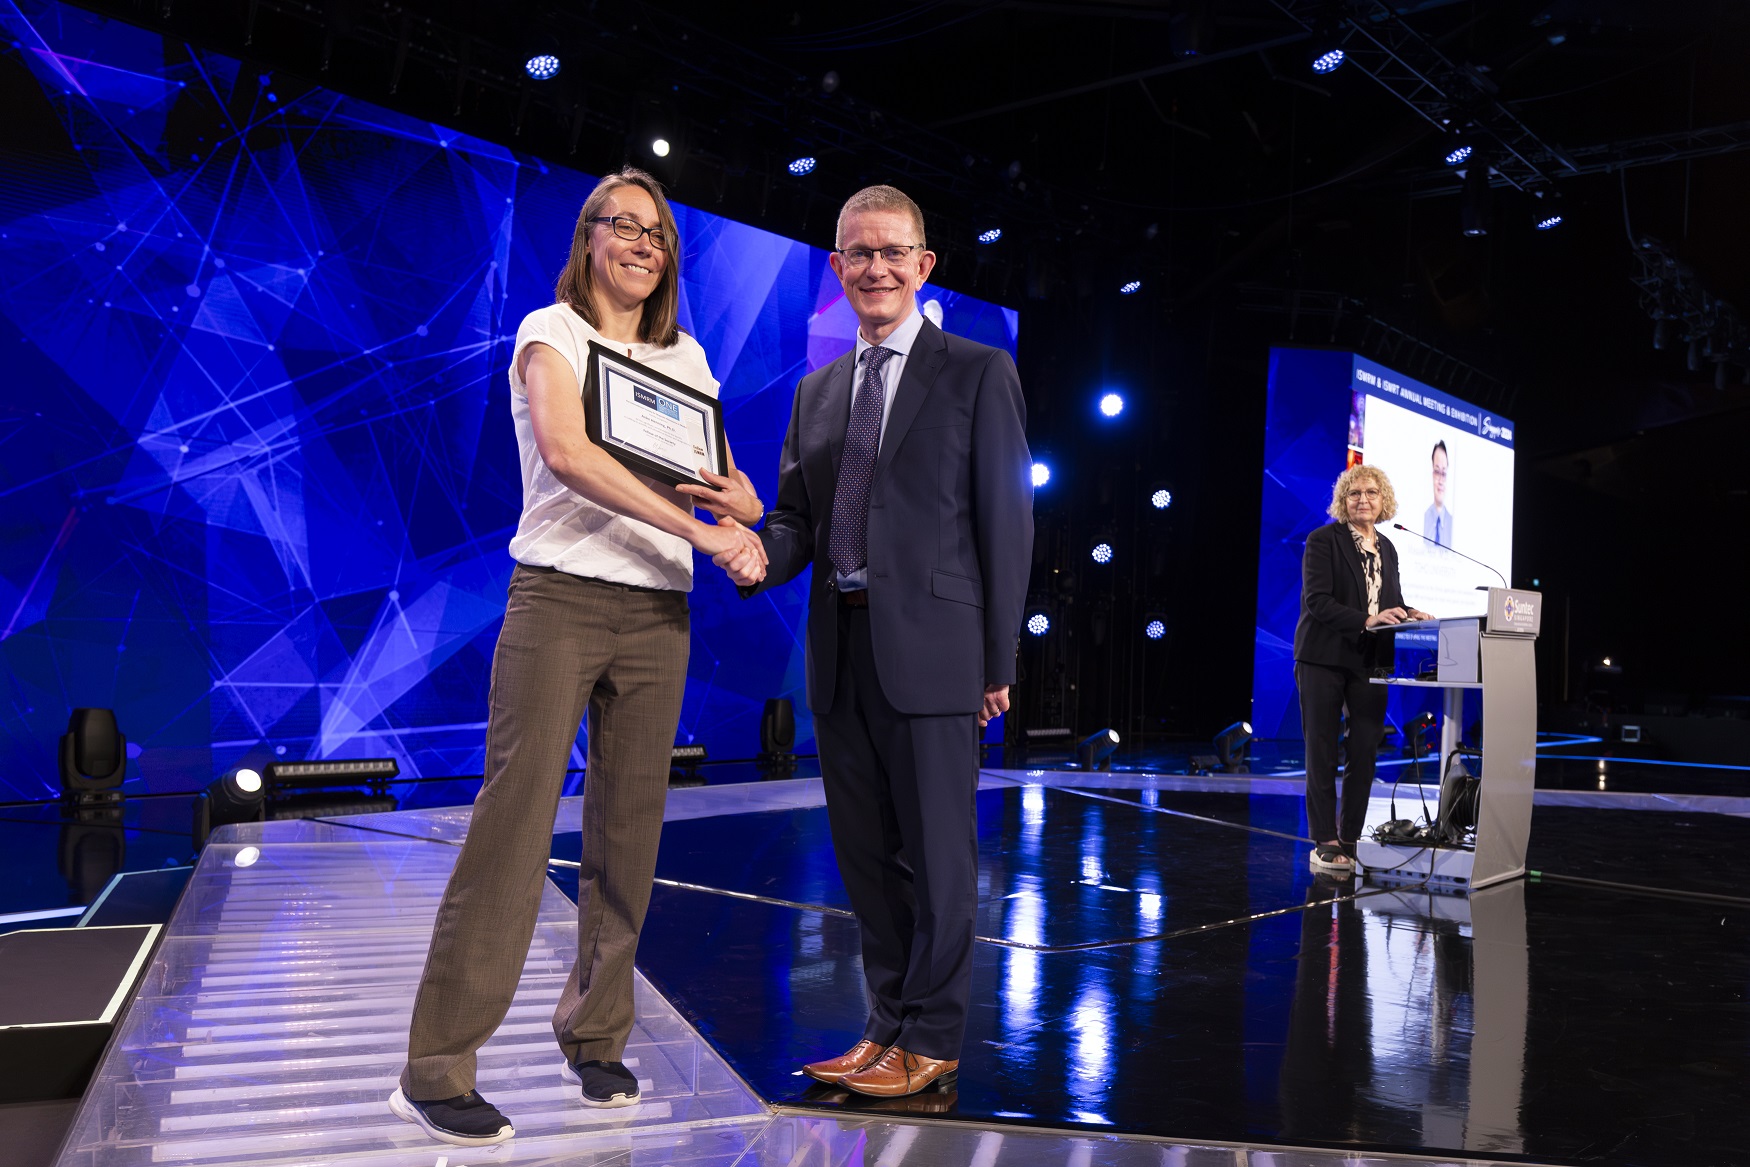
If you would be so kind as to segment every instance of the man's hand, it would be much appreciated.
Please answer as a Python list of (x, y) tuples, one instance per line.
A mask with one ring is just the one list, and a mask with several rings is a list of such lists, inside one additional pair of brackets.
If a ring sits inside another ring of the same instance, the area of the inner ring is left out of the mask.
[(730, 476), (719, 476), (700, 467), (699, 473), (711, 486), (687, 483), (679, 485), (675, 489), (694, 498), (696, 506), (709, 512), (719, 519), (731, 518), (747, 528), (757, 524), (764, 515), (764, 508), (750, 480), (740, 469), (732, 469)]
[(763, 545), (757, 536), (731, 518), (723, 517), (716, 526), (701, 524), (692, 544), (702, 553), (711, 555), (714, 563), (723, 568), (738, 585), (750, 586), (764, 578), (767, 560)]
[(978, 724), (982, 729), (993, 719), (1008, 710), (1010, 706), (1008, 691), (1009, 685), (987, 685), (984, 690), (982, 707), (978, 715)]

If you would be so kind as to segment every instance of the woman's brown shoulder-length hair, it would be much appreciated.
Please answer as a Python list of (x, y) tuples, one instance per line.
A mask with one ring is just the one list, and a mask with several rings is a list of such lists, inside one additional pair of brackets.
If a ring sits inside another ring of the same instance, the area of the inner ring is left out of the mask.
[(659, 225), (667, 240), (667, 260), (655, 291), (645, 300), (639, 333), (640, 341), (666, 347), (677, 343), (681, 332), (678, 323), (680, 242), (674, 215), (658, 181), (645, 171), (628, 167), (602, 178), (584, 202), (576, 224), (568, 260), (555, 285), (556, 302), (568, 305), (593, 327), (600, 327), (600, 317), (593, 300), (594, 277), (589, 258), (590, 220), (600, 216), (613, 191), (626, 186), (636, 186), (649, 194), (656, 207)]

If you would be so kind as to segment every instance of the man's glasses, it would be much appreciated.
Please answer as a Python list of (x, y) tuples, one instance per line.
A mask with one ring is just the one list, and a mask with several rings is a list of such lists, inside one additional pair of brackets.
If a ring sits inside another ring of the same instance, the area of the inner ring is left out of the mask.
[(649, 235), (651, 244), (655, 249), (667, 251), (668, 247), (668, 236), (660, 227), (645, 227), (629, 216), (616, 215), (591, 218), (588, 222), (608, 224), (613, 233), (622, 240), (635, 241), (645, 234)]
[(847, 267), (854, 270), (868, 266), (878, 254), (888, 267), (897, 267), (906, 264), (914, 251), (922, 250), (925, 245), (896, 245), (878, 249), (856, 248), (836, 249)]

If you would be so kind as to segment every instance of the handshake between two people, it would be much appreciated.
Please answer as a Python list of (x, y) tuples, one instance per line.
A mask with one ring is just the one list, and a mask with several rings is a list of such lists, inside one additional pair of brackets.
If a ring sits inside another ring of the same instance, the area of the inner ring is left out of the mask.
[(709, 556), (739, 586), (752, 586), (764, 579), (768, 561), (763, 545), (752, 528), (764, 516), (764, 508), (750, 480), (741, 470), (732, 467), (729, 476), (716, 475), (700, 467), (699, 474), (710, 485), (680, 484), (676, 490), (693, 498), (695, 506), (713, 514), (717, 526), (703, 525), (691, 542), (698, 551)]

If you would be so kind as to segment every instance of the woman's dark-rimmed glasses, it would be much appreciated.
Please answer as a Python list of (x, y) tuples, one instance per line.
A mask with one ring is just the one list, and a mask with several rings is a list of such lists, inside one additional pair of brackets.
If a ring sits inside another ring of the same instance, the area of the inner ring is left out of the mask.
[(666, 251), (668, 242), (666, 232), (659, 227), (645, 227), (630, 217), (621, 215), (590, 218), (589, 222), (608, 224), (613, 233), (622, 240), (635, 241), (645, 234), (649, 234), (651, 245), (657, 249)]

